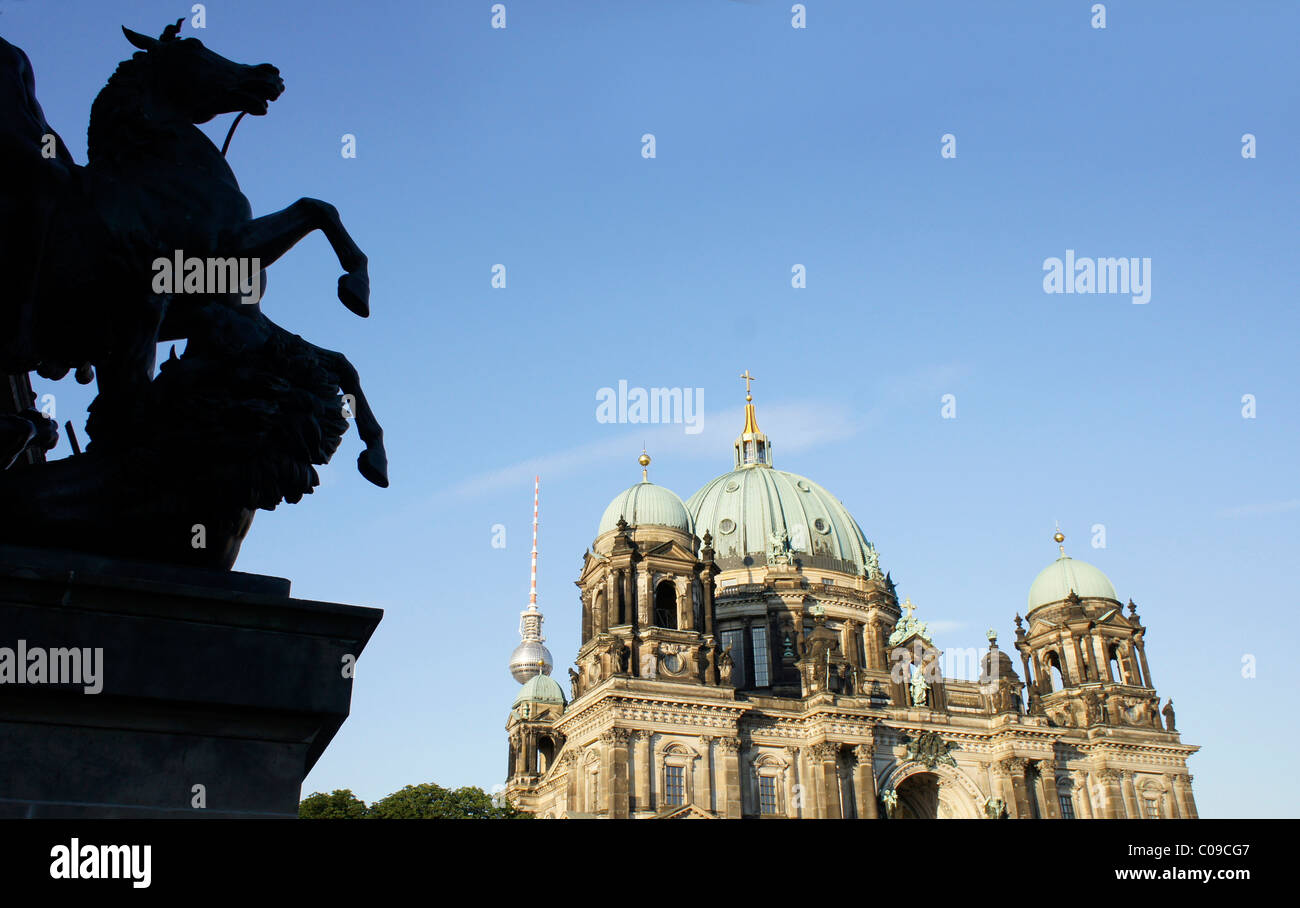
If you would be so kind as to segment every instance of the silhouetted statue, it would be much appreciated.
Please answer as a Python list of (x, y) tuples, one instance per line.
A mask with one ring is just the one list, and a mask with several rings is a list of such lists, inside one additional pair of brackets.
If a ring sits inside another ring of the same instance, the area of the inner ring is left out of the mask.
[[(122, 29), (138, 52), (119, 66), (91, 107), (87, 166), (77, 166), (42, 115), (26, 54), (0, 39), (0, 160), (5, 180), (0, 199), (0, 258), (8, 285), (0, 298), (0, 372), (60, 378), (75, 368), (80, 381), (97, 380), (99, 394), (89, 409), (87, 453), (56, 462), (16, 466), (0, 476), (0, 540), (230, 568), (256, 509), (296, 502), (320, 483), (314, 465), (328, 463), (351, 419), (366, 446), (357, 463), (362, 476), (382, 487), (388, 483), (382, 431), (368, 404), (355, 370), (343, 355), (317, 347), (276, 325), (261, 311), (266, 268), (314, 229), (324, 232), (345, 272), (338, 280), (338, 297), (354, 314), (369, 314), (367, 262), (329, 203), (303, 198), (277, 213), (255, 218), (223, 153), (195, 126), (223, 113), (263, 115), (285, 87), (275, 66), (231, 63), (193, 38), (179, 38), (179, 22), (156, 39)], [(184, 339), (185, 354), (169, 359), (154, 377), (157, 342)], [(0, 456), (12, 453), (23, 427), (10, 419), (0, 423)], [(48, 428), (29, 417), (35, 439), (48, 437)]]

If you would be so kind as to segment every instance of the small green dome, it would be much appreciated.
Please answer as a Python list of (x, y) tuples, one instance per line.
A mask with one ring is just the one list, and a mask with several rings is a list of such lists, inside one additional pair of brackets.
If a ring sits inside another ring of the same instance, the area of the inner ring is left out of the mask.
[(844, 505), (823, 487), (804, 477), (764, 465), (742, 467), (712, 480), (690, 498), (687, 505), (700, 534), (711, 532), (718, 563), (727, 570), (729, 560), (755, 556), (755, 563), (763, 564), (772, 546), (772, 534), (784, 534), (789, 541), (789, 552), (806, 565), (858, 575), (875, 563), (874, 549)]
[(1086, 562), (1076, 560), (1062, 554), (1057, 560), (1042, 571), (1032, 583), (1028, 598), (1028, 608), (1032, 610), (1040, 606), (1062, 600), (1068, 597), (1071, 591), (1081, 598), (1101, 598), (1118, 601), (1113, 585), (1101, 570)]
[(615, 529), (621, 516), (630, 526), (658, 526), (671, 528), (690, 535), (694, 534), (694, 523), (684, 503), (674, 492), (644, 480), (616, 496), (605, 510), (598, 527), (597, 537)]
[(547, 674), (538, 674), (524, 684), (512, 705), (512, 709), (526, 703), (534, 703), (553, 704), (563, 706), (566, 702), (563, 692), (559, 684)]

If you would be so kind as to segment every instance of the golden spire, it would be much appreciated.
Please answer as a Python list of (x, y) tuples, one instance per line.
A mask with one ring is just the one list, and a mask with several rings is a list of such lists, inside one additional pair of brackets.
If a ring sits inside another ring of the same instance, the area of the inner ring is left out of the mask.
[(643, 469), (643, 482), (648, 482), (648, 466), (651, 462), (651, 459), (646, 452), (644, 445), (643, 446), (643, 450), (638, 460)]
[(746, 393), (745, 423), (740, 436), (735, 443), (736, 458), (735, 465), (737, 469), (746, 466), (771, 466), (771, 455), (769, 441), (758, 426), (752, 397), (751, 384), (756, 378), (747, 369), (738, 376), (746, 382)]
[(751, 382), (756, 379), (750, 374), (747, 368), (739, 377), (745, 381), (746, 385), (746, 396), (745, 425), (743, 430), (743, 434), (759, 434), (761, 431), (757, 425), (755, 409), (752, 403)]
[(1057, 522), (1056, 531), (1053, 538), (1058, 544), (1061, 557), (1065, 557), (1065, 552), (1063, 544), (1065, 538), (1064, 534), (1060, 531), (1059, 522)]

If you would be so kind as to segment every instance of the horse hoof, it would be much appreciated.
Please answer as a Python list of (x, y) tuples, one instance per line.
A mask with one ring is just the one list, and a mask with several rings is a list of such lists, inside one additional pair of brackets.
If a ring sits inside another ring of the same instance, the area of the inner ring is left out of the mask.
[(358, 456), (358, 469), (362, 476), (370, 482), (381, 488), (385, 488), (389, 486), (387, 462), (386, 456), (383, 451), (367, 449)]
[(369, 286), (368, 277), (362, 272), (353, 272), (342, 275), (338, 280), (338, 297), (348, 310), (359, 316), (364, 318), (369, 316)]

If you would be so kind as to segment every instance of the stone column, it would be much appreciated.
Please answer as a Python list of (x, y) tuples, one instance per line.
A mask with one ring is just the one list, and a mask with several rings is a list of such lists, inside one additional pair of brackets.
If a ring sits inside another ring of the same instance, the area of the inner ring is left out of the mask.
[(1079, 641), (1076, 636), (1070, 635), (1070, 641), (1076, 667), (1075, 673), (1076, 675), (1076, 684), (1086, 683), (1089, 679), (1089, 674), (1083, 656)]
[(1061, 819), (1059, 795), (1056, 783), (1056, 762), (1052, 760), (1041, 760), (1038, 766), (1043, 793), (1041, 808), (1042, 816), (1047, 819)]
[(704, 618), (704, 632), (706, 636), (714, 636), (714, 623), (713, 574), (711, 568), (707, 568), (701, 573), (702, 595)]
[(1192, 791), (1192, 784), (1193, 776), (1189, 774), (1178, 776), (1174, 789), (1181, 817), (1189, 819), (1197, 819), (1198, 815)]
[(859, 819), (878, 819), (877, 795), (874, 772), (874, 745), (863, 744), (857, 746), (854, 751), (857, 762), (856, 767), (855, 786), (857, 813)]
[(1103, 793), (1102, 816), (1106, 819), (1115, 819), (1126, 818), (1127, 814), (1120, 786), (1121, 773), (1117, 770), (1104, 768), (1096, 774), (1101, 784)]
[(631, 734), (627, 729), (614, 728), (602, 734), (600, 740), (604, 749), (602, 773), (606, 775), (606, 809), (608, 817), (614, 819), (625, 819), (630, 817), (630, 801), (628, 787), (628, 745)]
[(737, 737), (719, 737), (717, 743), (722, 754), (723, 778), (723, 792), (719, 799), (723, 814), (727, 818), (738, 819), (742, 817), (742, 803), (741, 780), (739, 761), (741, 742)]
[(712, 811), (712, 795), (710, 783), (711, 738), (701, 735), (698, 740), (700, 755), (694, 762), (692, 802), (695, 806), (705, 811)]
[(653, 747), (652, 742), (653, 732), (642, 730), (633, 731), (635, 752), (634, 759), (634, 774), (635, 798), (632, 807), (636, 809), (647, 810), (653, 807), (651, 800), (651, 781), (654, 771)]
[(888, 666), (883, 656), (881, 642), (881, 621), (873, 614), (869, 619), (866, 625), (866, 644), (868, 663), (868, 667), (875, 671), (887, 670)]
[(680, 577), (674, 577), (674, 587), (678, 620), (677, 627), (686, 631), (695, 631), (695, 613), (693, 593), (687, 579)]
[(1011, 790), (1011, 798), (1007, 799), (1009, 812), (1013, 818), (1031, 818), (1032, 814), (1028, 795), (1026, 777), (1027, 760), (1016, 757), (1001, 761), (999, 765), (1008, 778)]
[(1093, 819), (1093, 813), (1088, 774), (1084, 771), (1075, 771), (1072, 776), (1074, 782), (1073, 795), (1073, 800), (1076, 816), (1082, 819)]
[(1129, 818), (1146, 819), (1144, 806), (1138, 796), (1135, 785), (1135, 774), (1130, 771), (1121, 771), (1121, 785), (1125, 803), (1127, 806)]
[(787, 767), (785, 771), (785, 815), (792, 820), (799, 820), (803, 806), (803, 790), (800, 774), (800, 750), (796, 747), (786, 747), (785, 752), (785, 763)]
[(820, 781), (820, 816), (829, 819), (842, 819), (840, 783), (838, 768), (838, 755), (841, 745), (831, 742), (823, 742), (812, 746), (812, 756)]
[(1135, 645), (1139, 657), (1140, 665), (1145, 686), (1154, 690), (1155, 686), (1151, 677), (1141, 633), (1135, 637)]
[(1099, 654), (1100, 661), (1100, 665), (1104, 666), (1106, 679), (1112, 682), (1119, 680), (1115, 678), (1107, 652), (1105, 642), (1100, 635), (1094, 634), (1093, 638), (1095, 646)]

